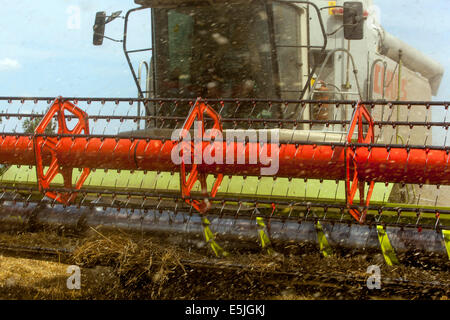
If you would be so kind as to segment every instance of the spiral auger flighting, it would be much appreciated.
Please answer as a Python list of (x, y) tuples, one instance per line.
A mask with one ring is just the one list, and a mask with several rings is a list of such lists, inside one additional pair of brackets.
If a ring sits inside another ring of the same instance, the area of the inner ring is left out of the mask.
[[(75, 98), (23, 98), (7, 97), (0, 99), (3, 131), (0, 136), (0, 162), (3, 166), (1, 181), (2, 219), (14, 215), (27, 217), (31, 212), (44, 220), (49, 214), (53, 220), (70, 223), (82, 216), (91, 225), (107, 225), (151, 232), (165, 231), (184, 234), (201, 234), (217, 256), (227, 256), (229, 249), (220, 245), (220, 239), (244, 239), (259, 243), (266, 252), (273, 253), (273, 244), (285, 241), (306, 241), (318, 243), (323, 256), (330, 256), (335, 246), (367, 247), (382, 250), (388, 263), (396, 263), (395, 252), (416, 249), (447, 254), (449, 249), (450, 204), (445, 195), (450, 181), (450, 148), (444, 144), (436, 146), (430, 140), (433, 127), (448, 130), (449, 122), (430, 122), (432, 108), (448, 111), (448, 104), (437, 102), (377, 102), (325, 101), (336, 108), (335, 115), (351, 112), (350, 120), (337, 116), (329, 120), (266, 118), (255, 115), (255, 110), (264, 105), (269, 109), (287, 110), (291, 106), (305, 110), (319, 101), (299, 101), (172, 99)], [(143, 103), (157, 115), (131, 115), (136, 102)], [(403, 108), (406, 119), (391, 120), (394, 110)], [(239, 108), (248, 108), (248, 118), (234, 118)], [(421, 113), (423, 121), (411, 121), (413, 113)]]

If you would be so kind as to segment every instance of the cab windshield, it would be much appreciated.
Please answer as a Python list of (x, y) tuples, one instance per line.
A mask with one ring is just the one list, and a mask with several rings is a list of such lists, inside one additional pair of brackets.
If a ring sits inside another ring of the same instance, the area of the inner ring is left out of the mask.
[[(169, 98), (180, 98), (235, 99), (296, 100), (301, 96), (309, 73), (307, 43), (307, 14), (306, 9), (283, 1), (251, 0), (218, 5), (208, 2), (179, 6), (175, 8), (157, 8), (153, 10), (154, 59), (154, 86), (153, 91), (156, 97)], [(297, 113), (298, 104), (274, 104), (270, 106), (262, 102), (253, 103), (246, 101), (237, 106), (230, 102), (224, 104), (220, 115), (231, 118), (288, 118)], [(159, 108), (154, 114), (171, 115), (185, 115), (189, 110), (189, 106), (178, 106), (175, 111)]]
[(201, 96), (207, 98), (277, 98), (274, 81), (275, 71), (272, 56), (272, 50), (266, 4), (260, 0), (251, 2), (231, 5), (210, 5), (181, 7), (170, 9), (158, 9), (154, 10), (156, 51), (156, 91), (158, 96), (167, 97), (182, 97), (189, 98)]

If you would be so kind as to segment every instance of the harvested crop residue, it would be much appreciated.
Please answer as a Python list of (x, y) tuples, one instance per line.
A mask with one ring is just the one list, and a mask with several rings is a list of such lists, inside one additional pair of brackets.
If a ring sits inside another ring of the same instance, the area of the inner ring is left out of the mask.
[[(297, 245), (290, 248), (276, 248), (279, 253), (270, 256), (259, 252), (232, 252), (228, 258), (216, 259), (205, 246), (197, 249), (168, 243), (167, 238), (136, 235), (123, 232), (108, 233), (93, 228), (91, 233), (82, 237), (42, 234), (0, 235), (0, 244), (7, 244), (63, 248), (71, 252), (60, 257), (55, 255), (52, 261), (43, 261), (19, 257), (9, 253), (9, 257), (3, 256), (0, 261), (0, 298), (7, 299), (446, 299), (450, 294), (449, 262), (435, 257), (413, 257), (418, 263), (412, 264), (407, 261), (412, 257), (401, 257), (402, 265), (393, 267), (385, 265), (381, 254), (364, 252), (340, 252), (325, 260), (314, 247)], [(381, 267), (382, 290), (368, 290), (367, 285), (367, 268), (373, 264)], [(81, 290), (69, 290), (66, 284), (68, 276), (67, 268), (70, 264), (81, 267)]]

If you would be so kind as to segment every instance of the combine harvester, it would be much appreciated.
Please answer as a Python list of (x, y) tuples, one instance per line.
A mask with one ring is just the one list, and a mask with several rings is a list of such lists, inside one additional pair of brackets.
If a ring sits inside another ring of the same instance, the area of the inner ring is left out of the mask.
[[(447, 256), (450, 252), (450, 198), (450, 148), (436, 139), (436, 130), (449, 127), (447, 102), (431, 102), (432, 95), (437, 95), (444, 69), (436, 62), (383, 30), (374, 15), (371, 1), (345, 1), (135, 0), (140, 7), (128, 11), (123, 18), (120, 11), (109, 16), (104, 12), (97, 13), (94, 29), (94, 46), (103, 44), (106, 25), (119, 17), (124, 19), (123, 49), (138, 90), (138, 98), (1, 97), (0, 161), (2, 165), (0, 214), (3, 227), (38, 223), (119, 228), (167, 236), (167, 242), (203, 238), (218, 257), (240, 246), (260, 246), (269, 251), (279, 244), (307, 242), (316, 244), (326, 257), (337, 247), (382, 250), (388, 264), (397, 263), (395, 252), (422, 251)], [(152, 39), (152, 48), (130, 49), (129, 24), (143, 15), (147, 16), (148, 30), (138, 36), (143, 39)], [(141, 64), (133, 62), (136, 56), (149, 55)], [(443, 121), (433, 122), (433, 114), (442, 115)]]

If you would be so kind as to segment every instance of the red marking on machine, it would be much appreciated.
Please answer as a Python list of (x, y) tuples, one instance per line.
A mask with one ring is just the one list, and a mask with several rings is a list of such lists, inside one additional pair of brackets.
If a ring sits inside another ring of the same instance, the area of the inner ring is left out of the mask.
[(375, 66), (374, 79), (373, 92), (378, 94), (382, 97), (384, 93), (384, 98), (392, 100), (397, 100), (398, 98), (401, 100), (406, 100), (408, 96), (407, 86), (408, 82), (407, 79), (401, 79), (400, 97), (398, 97), (398, 73), (395, 73), (391, 70), (386, 70), (386, 76), (384, 77), (385, 72), (385, 68), (377, 64)]

